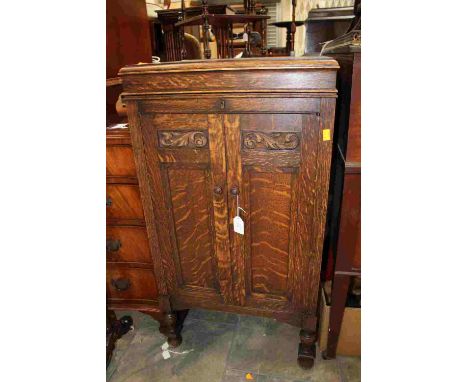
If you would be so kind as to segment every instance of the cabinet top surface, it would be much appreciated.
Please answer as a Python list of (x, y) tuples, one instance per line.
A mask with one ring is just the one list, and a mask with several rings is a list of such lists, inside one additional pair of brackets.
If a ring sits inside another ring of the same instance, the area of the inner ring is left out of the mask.
[(339, 67), (338, 63), (332, 58), (324, 56), (310, 56), (308, 57), (290, 57), (227, 59), (193, 60), (174, 62), (169, 62), (154, 64), (143, 64), (127, 66), (123, 67), (119, 72), (119, 76), (166, 72), (183, 72), (206, 71), (233, 71), (256, 70), (276, 70), (299, 69), (309, 70), (312, 69), (328, 69), (337, 70)]

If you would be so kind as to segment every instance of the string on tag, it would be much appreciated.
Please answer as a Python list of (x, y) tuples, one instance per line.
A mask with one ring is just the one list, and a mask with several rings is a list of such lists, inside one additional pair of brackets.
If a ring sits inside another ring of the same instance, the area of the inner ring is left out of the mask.
[(237, 206), (236, 207), (236, 215), (233, 220), (233, 224), (234, 232), (235, 232), (241, 235), (244, 235), (244, 223), (242, 219), (239, 215), (240, 215), (240, 210), (246, 213), (245, 210), (242, 209), (239, 204), (239, 194), (237, 194), (236, 199)]
[(239, 210), (243, 211), (245, 213), (247, 212), (242, 208), (240, 207), (239, 202), (239, 194), (237, 194), (236, 199), (236, 205), (237, 203), (236, 210), (236, 216), (240, 216)]

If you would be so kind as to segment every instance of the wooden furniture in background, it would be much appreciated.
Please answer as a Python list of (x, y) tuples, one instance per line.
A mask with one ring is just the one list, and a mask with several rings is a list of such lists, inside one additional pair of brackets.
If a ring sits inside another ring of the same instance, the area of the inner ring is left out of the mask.
[[(164, 37), (164, 56), (160, 58), (164, 61), (178, 61), (182, 60), (182, 41), (180, 38), (181, 34), (180, 32), (182, 28), (177, 27), (175, 24), (181, 21), (179, 17), (184, 17), (186, 20), (196, 16), (200, 16), (203, 12), (202, 6), (197, 6), (195, 7), (187, 7), (184, 11), (184, 16), (181, 15), (183, 9), (176, 9), (158, 10), (157, 12), (158, 20), (161, 25)], [(208, 14), (220, 14), (235, 13), (225, 3), (220, 5), (208, 5), (207, 10)]]
[[(207, 4), (207, 0), (202, 0), (202, 14), (180, 21), (175, 24), (175, 28), (182, 28), (188, 26), (200, 25), (203, 29), (204, 59), (211, 59), (211, 51), (209, 47), (209, 34), (210, 28), (213, 28), (216, 36), (218, 51), (218, 58), (233, 58), (234, 54), (233, 41), (232, 36), (233, 24), (246, 24), (247, 41), (243, 56), (248, 57), (252, 56), (250, 33), (254, 27), (253, 24), (258, 24), (261, 28), (265, 28), (264, 21), (270, 18), (268, 15), (260, 14), (255, 14), (248, 0), (247, 5), (249, 7), (244, 14), (209, 14)], [(266, 49), (264, 45), (266, 40), (262, 37), (261, 42), (261, 51), (266, 53)], [(262, 33), (265, 37), (266, 32)], [(183, 48), (183, 40), (181, 45)]]
[(360, 18), (360, 1), (356, 0), (355, 7), (356, 17), (350, 31), (324, 46), (323, 53), (331, 56), (339, 62), (340, 67), (337, 80), (338, 94), (333, 155), (333, 170), (331, 180), (334, 185), (331, 207), (329, 212), (330, 226), (330, 239), (335, 262), (332, 290), (327, 349), (324, 354), (324, 358), (335, 358), (342, 320), (349, 289), (351, 278), (361, 276), (361, 166), (361, 43)]
[(107, 229), (106, 240), (107, 275), (106, 280), (109, 309), (138, 310), (153, 316), (158, 313), (158, 291), (155, 279), (154, 264), (150, 251), (140, 194), (129, 130), (130, 129), (107, 129), (106, 136), (106, 173), (107, 177), (106, 206)]
[(151, 41), (145, 0), (106, 0), (106, 78), (111, 78), (116, 77), (118, 72), (123, 66), (143, 62), (151, 63)]
[(292, 0), (292, 17), (290, 29), (287, 38), (290, 41), (286, 42), (288, 47), (288, 43), (290, 48), (289, 55), (294, 56), (295, 37), (296, 29), (296, 8), (297, 0)]
[(121, 79), (115, 77), (122, 66), (144, 62), (151, 62), (151, 47), (146, 5), (143, 0), (108, 0), (106, 13), (107, 17), (107, 46), (106, 115), (106, 176), (107, 180), (106, 201), (107, 228), (106, 232), (106, 258), (107, 262), (106, 285), (109, 309), (140, 310), (153, 315), (157, 313), (157, 291), (153, 268), (153, 261), (150, 254), (144, 218), (139, 192), (135, 166), (128, 128), (120, 129), (109, 129), (116, 124), (126, 122), (126, 117), (118, 114), (115, 106), (122, 89)]
[(295, 51), (294, 53), (296, 27), (304, 25), (304, 21), (296, 21), (296, 0), (292, 0), (292, 16), (291, 21), (286, 21), (276, 22), (269, 24), (281, 28), (286, 28), (286, 48), (281, 48), (275, 47), (269, 49), (268, 54), (270, 56), (295, 56)]
[(121, 82), (117, 75), (119, 71), (123, 66), (143, 62), (151, 63), (152, 56), (150, 32), (147, 15), (146, 4), (144, 0), (106, 0), (106, 109), (106, 124), (109, 125), (123, 120), (117, 114), (115, 110), (115, 105), (122, 90)]
[[(218, 58), (234, 58), (234, 51), (232, 35), (233, 24), (238, 23), (247, 24), (251, 24), (259, 23), (263, 26), (263, 21), (271, 17), (267, 15), (252, 15), (248, 14), (230, 15), (219, 15), (203, 14), (175, 24), (178, 27), (197, 25), (202, 25), (204, 30), (204, 58), (207, 59), (211, 58), (211, 51), (208, 44), (209, 38), (208, 38), (210, 26), (214, 28), (218, 49)], [(246, 56), (252, 56), (250, 45), (250, 36), (251, 29), (247, 29), (248, 40), (247, 41), (245, 52), (247, 52)], [(267, 52), (262, 44), (261, 50)]]
[[(269, 48), (269, 56), (289, 56), (294, 55), (294, 36), (292, 32), (293, 25), (293, 21), (279, 21), (281, 22), (276, 22), (269, 24), (275, 26), (279, 28), (286, 28), (286, 47), (282, 48)], [(304, 21), (295, 21), (294, 25), (297, 27), (304, 25)]]
[(339, 8), (317, 8), (310, 10), (306, 22), (306, 41), (305, 54), (308, 55), (318, 54), (322, 48), (322, 43), (332, 40), (339, 36), (343, 35), (348, 29), (355, 16), (354, 15), (353, 7), (341, 7)]
[[(212, 55), (209, 45), (211, 29), (216, 37), (217, 51), (217, 58), (233, 58), (238, 52), (241, 45), (244, 56), (267, 55), (266, 42), (266, 21), (269, 17), (266, 8), (261, 6), (256, 9), (253, 1), (244, 1), (244, 11), (236, 12), (227, 5), (208, 5), (206, 0), (202, 0), (202, 5), (200, 6), (186, 8), (183, 0), (181, 9), (173, 9), (157, 11), (158, 21), (154, 21), (153, 26), (160, 22), (164, 36), (164, 53), (158, 48), (163, 61), (179, 61), (185, 59), (184, 34), (181, 32), (190, 28), (202, 28), (201, 36), (195, 33), (195, 37), (199, 37), (204, 46), (204, 58), (209, 59)], [(247, 42), (233, 40), (233, 30), (236, 25), (245, 25), (248, 36)], [(260, 42), (258, 52), (252, 48), (252, 41), (250, 34), (254, 31), (260, 34)]]
[[(240, 60), (212, 60), (126, 67), (120, 71), (124, 88), (123, 98), (126, 103), (144, 213), (154, 267), (146, 269), (147, 277), (137, 290), (146, 299), (154, 298), (159, 291), (158, 307), (161, 311), (161, 327), (172, 346), (181, 343), (180, 326), (186, 309), (194, 307), (270, 317), (301, 327), (298, 364), (310, 368), (314, 363), (317, 320), (317, 307), (324, 229), (326, 216), (336, 93), (335, 87), (337, 64), (333, 59), (321, 58), (279, 58)], [(234, 232), (233, 219), (239, 213), (245, 222), (245, 235)], [(142, 271), (126, 275), (131, 285), (142, 279)], [(139, 207), (132, 206), (131, 211), (143, 215)], [(150, 284), (153, 272), (158, 286)]]

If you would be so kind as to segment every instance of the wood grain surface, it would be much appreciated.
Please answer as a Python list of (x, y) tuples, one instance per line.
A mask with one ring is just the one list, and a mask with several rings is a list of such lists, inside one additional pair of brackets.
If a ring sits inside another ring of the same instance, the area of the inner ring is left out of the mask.
[(111, 205), (106, 206), (107, 218), (114, 219), (144, 219), (143, 208), (141, 203), (139, 190), (137, 185), (119, 184), (108, 184), (106, 190), (107, 198), (111, 200)]
[(136, 171), (133, 153), (131, 146), (106, 146), (106, 174), (109, 176), (132, 177), (136, 177)]
[[(210, 189), (212, 197), (213, 211), (214, 236), (220, 291), (226, 304), (231, 304), (233, 297), (232, 284), (231, 257), (229, 251), (229, 243), (228, 214), (226, 202), (227, 195), (226, 184), (226, 175), (225, 136), (222, 118), (220, 115), (208, 115), (207, 118), (209, 126), (211, 174), (211, 180)], [(221, 191), (220, 193), (213, 192), (216, 187), (220, 187)]]
[(211, 205), (211, 195), (208, 199), (207, 179), (209, 175), (206, 170), (200, 169), (168, 168), (167, 173), (169, 181), (169, 190), (171, 201), (171, 208), (176, 239), (176, 248), (182, 273), (183, 285), (190, 285), (213, 288), (215, 284), (211, 263), (212, 259), (212, 231), (210, 225)]
[[(119, 268), (108, 264), (106, 274), (107, 294), (111, 300), (139, 300), (141, 303), (144, 300), (155, 301), (158, 293), (152, 269), (123, 268)], [(129, 281), (129, 286), (127, 290), (119, 291), (113, 284), (112, 280), (116, 281), (120, 279)]]
[(249, 172), (250, 204), (249, 212), (250, 234), (250, 251), (252, 279), (252, 292), (285, 295), (287, 288), (290, 220), (291, 204), (291, 192), (292, 174)]
[(146, 230), (146, 227), (124, 226), (108, 226), (106, 233), (106, 240), (120, 241), (120, 248), (116, 251), (108, 251), (106, 257), (108, 262), (122, 262), (127, 263), (127, 262), (152, 264), (152, 259), (150, 253)]

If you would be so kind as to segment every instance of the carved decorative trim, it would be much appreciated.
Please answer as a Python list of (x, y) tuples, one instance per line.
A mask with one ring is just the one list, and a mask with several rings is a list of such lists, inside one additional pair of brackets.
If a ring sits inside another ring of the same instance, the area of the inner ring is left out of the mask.
[(160, 147), (167, 148), (203, 148), (207, 146), (208, 142), (207, 132), (203, 131), (159, 131), (158, 133), (159, 143)]
[(242, 137), (243, 147), (247, 149), (257, 149), (280, 150), (292, 150), (298, 147), (300, 142), (299, 134), (295, 133), (287, 132), (272, 132), (268, 133), (260, 132), (244, 132)]

